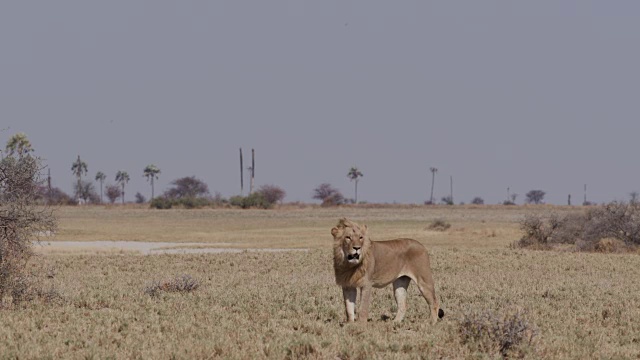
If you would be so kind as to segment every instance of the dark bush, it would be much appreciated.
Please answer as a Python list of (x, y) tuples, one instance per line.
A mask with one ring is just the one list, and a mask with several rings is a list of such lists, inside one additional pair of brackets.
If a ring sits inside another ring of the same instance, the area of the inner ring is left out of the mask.
[(150, 205), (151, 208), (162, 209), (171, 209), (173, 205), (173, 201), (172, 200), (162, 196), (154, 198), (151, 202)]
[(177, 179), (171, 182), (172, 188), (171, 188), (164, 192), (165, 197), (173, 199), (186, 198), (198, 198), (207, 197), (209, 193), (208, 185), (194, 176), (189, 177), (185, 177)]
[(327, 183), (323, 183), (316, 188), (314, 190), (313, 198), (322, 201), (322, 206), (333, 206), (340, 205), (345, 203), (345, 199), (341, 192)]
[(40, 186), (39, 189), (38, 199), (45, 204), (52, 205), (77, 205), (77, 203), (74, 199), (59, 188), (53, 186), (50, 190), (47, 186)]
[(258, 193), (262, 194), (263, 197), (266, 202), (273, 205), (283, 200), (286, 196), (286, 192), (281, 188), (277, 186), (273, 185), (263, 185), (258, 189)]
[(525, 194), (526, 198), (525, 201), (526, 203), (535, 204), (540, 204), (543, 202), (545, 194), (546, 194), (544, 191), (540, 190), (532, 190)]
[(244, 209), (255, 208), (268, 209), (273, 207), (274, 203), (269, 203), (261, 192), (255, 192), (250, 195), (245, 197), (241, 196), (235, 196), (230, 199), (230, 205), (240, 207)]
[(75, 181), (73, 185), (74, 191), (84, 203), (88, 203), (99, 204), (100, 202), (100, 196), (96, 193), (95, 187), (93, 183), (89, 181), (82, 181), (79, 183)]
[(138, 204), (142, 204), (146, 202), (146, 197), (139, 192), (138, 191), (135, 195), (135, 202)]
[(109, 185), (106, 185), (106, 189), (105, 193), (111, 204), (114, 204), (117, 199), (122, 195), (122, 191), (120, 186), (111, 184), (107, 184)]
[(150, 208), (163, 209), (170, 209), (174, 207), (189, 209), (195, 209), (218, 205), (213, 200), (206, 198), (184, 198), (174, 199), (168, 198), (164, 196), (160, 196), (153, 199), (150, 204)]
[(473, 204), (478, 205), (482, 205), (484, 204), (484, 200), (480, 197), (476, 197), (470, 202)]

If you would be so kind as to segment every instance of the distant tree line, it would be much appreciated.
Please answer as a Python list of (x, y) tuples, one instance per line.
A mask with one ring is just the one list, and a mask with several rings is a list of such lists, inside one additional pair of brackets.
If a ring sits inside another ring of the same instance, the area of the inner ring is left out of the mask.
[[(287, 193), (281, 188), (274, 185), (264, 185), (253, 192), (253, 183), (254, 165), (252, 156), (252, 165), (249, 169), (252, 175), (252, 186), (248, 196), (239, 195), (225, 199), (218, 192), (211, 196), (207, 184), (193, 176), (176, 179), (171, 182), (171, 186), (158, 197), (155, 196), (155, 180), (159, 179), (162, 170), (152, 163), (143, 168), (142, 175), (150, 184), (151, 189), (150, 206), (161, 209), (179, 206), (187, 208), (209, 206), (232, 206), (244, 208), (270, 208), (283, 201)], [(85, 178), (89, 170), (89, 165), (78, 156), (72, 163), (71, 170), (76, 179), (73, 186), (74, 196), (70, 196), (57, 187), (52, 187), (50, 181), (47, 186), (39, 185), (38, 194), (47, 204), (66, 204), (70, 205), (87, 203), (98, 204), (103, 203), (105, 196), (110, 204), (115, 204), (118, 199), (125, 205), (125, 189), (130, 180), (129, 172), (120, 169), (115, 175), (113, 183), (107, 182), (108, 176), (102, 171), (96, 172), (94, 179), (99, 189), (99, 194), (96, 185)], [(348, 170), (347, 177), (354, 185), (354, 199), (346, 198), (339, 190), (328, 183), (322, 183), (312, 190), (312, 198), (320, 201), (322, 206), (336, 206), (346, 204), (359, 204), (358, 186), (363, 174), (358, 167), (354, 166)], [(30, 151), (30, 144), (25, 134), (16, 134), (7, 145), (7, 151)], [(524, 202), (528, 204), (544, 204), (545, 191), (535, 189), (526, 193)], [(425, 205), (435, 204), (434, 198), (435, 178), (439, 168), (431, 167), (431, 184), (429, 200), (425, 201)], [(451, 193), (441, 198), (441, 204), (454, 205), (453, 194), (453, 177), (451, 177)], [(510, 192), (507, 188), (507, 199), (501, 204), (508, 205), (515, 205), (518, 194)], [(142, 204), (147, 202), (147, 198), (139, 192), (134, 195), (135, 203)], [(469, 202), (474, 205), (485, 205), (484, 198), (476, 196)], [(639, 196), (637, 192), (631, 192), (632, 202), (636, 202)], [(586, 184), (584, 205), (591, 205), (586, 199)], [(567, 204), (571, 205), (571, 195), (569, 195)], [(242, 151), (240, 157), (242, 165)]]

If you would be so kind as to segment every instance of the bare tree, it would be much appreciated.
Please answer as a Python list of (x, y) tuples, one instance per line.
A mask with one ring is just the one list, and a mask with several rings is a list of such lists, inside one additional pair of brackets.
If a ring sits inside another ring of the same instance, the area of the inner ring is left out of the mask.
[(108, 184), (107, 183), (106, 190), (106, 195), (109, 200), (111, 204), (114, 204), (117, 199), (122, 195), (122, 191), (118, 185)]
[(356, 167), (351, 167), (347, 175), (350, 180), (351, 181), (355, 181), (355, 202), (357, 205), (358, 201), (358, 190), (357, 192), (358, 186), (359, 178), (363, 176), (363, 173)]
[(526, 197), (526, 202), (532, 204), (538, 204), (542, 203), (543, 200), (546, 193), (544, 191), (540, 190), (531, 190), (525, 195)]
[(339, 205), (344, 203), (344, 197), (339, 190), (327, 183), (323, 183), (314, 189), (313, 199), (317, 199), (322, 201), (322, 205), (325, 206)]
[(15, 136), (10, 139), (7, 145), (8, 156), (0, 161), (0, 227), (0, 304), (9, 296), (14, 304), (29, 298), (29, 280), (27, 272), (27, 264), (32, 254), (33, 241), (45, 234), (53, 232), (56, 228), (57, 223), (51, 209), (38, 203), (40, 196), (40, 189), (44, 186), (39, 174), (43, 167), (40, 159), (31, 155), (32, 149), (25, 135), (21, 134), (17, 143), (12, 141)]

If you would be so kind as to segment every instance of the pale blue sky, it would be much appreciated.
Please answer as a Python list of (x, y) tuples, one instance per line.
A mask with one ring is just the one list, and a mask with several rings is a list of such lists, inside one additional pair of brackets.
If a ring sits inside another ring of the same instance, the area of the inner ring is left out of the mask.
[(151, 162), (163, 170), (155, 192), (160, 193), (175, 178), (194, 175), (226, 197), (239, 193), (238, 148), (243, 147), (246, 161), (252, 147), (257, 150), (256, 184), (275, 184), (287, 190), (287, 201), (311, 201), (312, 188), (327, 181), (353, 198), (353, 184), (345, 177), (350, 166), (358, 166), (364, 174), (359, 186), (359, 199), (374, 202), (422, 203), (429, 195), (431, 165), (439, 168), (435, 192), (438, 199), (449, 192), (449, 175), (454, 177), (454, 200), (467, 202), (479, 195), (489, 204), (503, 201), (508, 185), (521, 202), (529, 189), (543, 189), (550, 203), (564, 204), (569, 193), (576, 204), (582, 200), (584, 183), (589, 184), (589, 199), (598, 202), (627, 198), (629, 191), (640, 190), (637, 137), (640, 130), (640, 2), (634, 1), (311, 1), (57, 1), (5, 1), (0, 3), (0, 102), (1, 144), (14, 132), (24, 131), (51, 168), (54, 185), (70, 193), (74, 179), (70, 168), (78, 153), (88, 164), (90, 177), (103, 170), (111, 183), (120, 168), (129, 172), (128, 201), (139, 191), (149, 198), (151, 189), (141, 172)]

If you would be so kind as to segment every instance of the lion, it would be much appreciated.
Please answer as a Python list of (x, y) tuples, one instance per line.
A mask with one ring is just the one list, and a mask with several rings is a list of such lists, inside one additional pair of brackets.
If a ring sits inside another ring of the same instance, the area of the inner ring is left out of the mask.
[(436, 297), (428, 252), (422, 244), (415, 240), (406, 238), (384, 241), (372, 241), (367, 234), (367, 226), (358, 224), (345, 218), (341, 218), (335, 228), (330, 229), (334, 239), (334, 266), (336, 283), (342, 287), (346, 313), (348, 322), (354, 322), (356, 318), (356, 303), (358, 288), (360, 292), (360, 302), (357, 321), (366, 322), (371, 301), (372, 288), (382, 288), (392, 283), (397, 307), (397, 312), (393, 322), (402, 322), (406, 312), (406, 299), (407, 289), (412, 279), (417, 285), (419, 290), (431, 309), (431, 321), (435, 324), (438, 319), (444, 317), (444, 311), (439, 308), (439, 302)]

